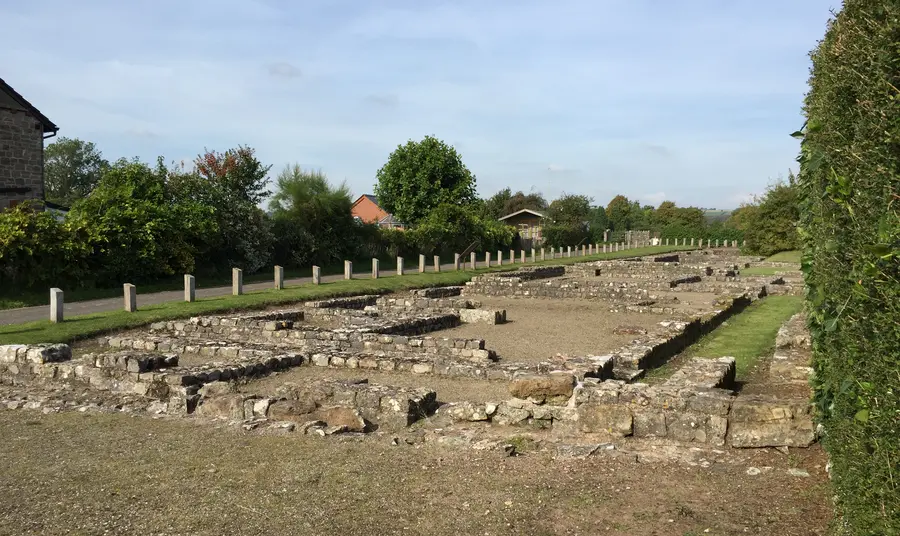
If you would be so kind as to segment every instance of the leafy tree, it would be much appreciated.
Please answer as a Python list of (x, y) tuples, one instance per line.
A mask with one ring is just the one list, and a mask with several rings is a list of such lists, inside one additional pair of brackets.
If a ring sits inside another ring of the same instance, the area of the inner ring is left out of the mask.
[(421, 141), (409, 141), (392, 152), (387, 162), (376, 174), (377, 182), (374, 190), (383, 208), (405, 223), (415, 225), (424, 219), (433, 209), (442, 204), (469, 205), (476, 199), (475, 188), (476, 178), (463, 163), (461, 157), (453, 147), (432, 136), (427, 136)]
[[(179, 273), (189, 273), (193, 270), (196, 251), (195, 244), (215, 229), (210, 215), (213, 209), (195, 201), (175, 198), (166, 186), (167, 169), (160, 164), (155, 170), (137, 160), (129, 161), (122, 158), (107, 170), (90, 196), (75, 203), (67, 217), (67, 224), (90, 230), (92, 241), (91, 266), (99, 281), (105, 283), (139, 282)], [(193, 222), (204, 222), (191, 228)]]
[(45, 195), (46, 199), (67, 207), (76, 201), (88, 195), (98, 183), (104, 171), (109, 165), (93, 142), (88, 142), (75, 138), (60, 137), (44, 149), (44, 175)]
[(297, 266), (315, 263), (330, 264), (355, 255), (356, 237), (359, 225), (355, 222), (351, 214), (352, 201), (348, 187), (343, 183), (336, 187), (330, 184), (325, 174), (319, 171), (306, 171), (296, 164), (282, 169), (276, 180), (276, 190), (270, 203), (276, 234), (278, 238), (274, 254), (276, 262)]
[(763, 195), (757, 200), (757, 207), (754, 220), (744, 231), (744, 236), (747, 242), (747, 248), (751, 252), (767, 256), (782, 251), (793, 250), (799, 247), (797, 231), (797, 223), (800, 217), (798, 192), (791, 174), (788, 183), (779, 182), (769, 187)]
[(554, 224), (572, 227), (586, 227), (591, 218), (591, 199), (584, 195), (565, 194), (551, 203), (548, 210), (547, 216)]
[(624, 195), (618, 195), (611, 200), (606, 209), (606, 214), (611, 228), (616, 231), (624, 231), (630, 229), (631, 202)]
[(489, 198), (484, 201), (480, 212), (483, 217), (489, 219), (497, 219), (507, 214), (506, 209), (507, 203), (512, 199), (512, 193), (510, 188), (504, 188)]
[(535, 192), (526, 194), (519, 190), (509, 198), (505, 204), (503, 209), (504, 215), (513, 213), (524, 209), (528, 209), (540, 212), (547, 210), (548, 205), (542, 194)]
[(255, 156), (255, 150), (245, 146), (240, 146), (235, 149), (230, 149), (223, 153), (207, 150), (203, 155), (199, 155), (194, 162), (197, 173), (207, 180), (214, 183), (225, 192), (229, 194), (229, 198), (246, 201), (256, 205), (270, 195), (266, 188), (269, 181), (267, 176), (271, 166), (264, 166)]
[(609, 228), (609, 222), (604, 207), (600, 206), (591, 208), (589, 228), (593, 242), (601, 242), (604, 236), (604, 232)]

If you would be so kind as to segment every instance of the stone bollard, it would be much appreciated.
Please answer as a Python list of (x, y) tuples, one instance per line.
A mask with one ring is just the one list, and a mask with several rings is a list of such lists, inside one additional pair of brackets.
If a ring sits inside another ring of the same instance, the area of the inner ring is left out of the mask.
[(581, 255), (582, 257), (586, 256), (587, 249), (585, 245), (582, 245), (581, 250)]
[(372, 258), (372, 265), (371, 278), (375, 279), (379, 278), (380, 272), (380, 260), (377, 258)]
[(195, 278), (193, 275), (185, 274), (184, 277), (184, 302), (194, 302), (196, 297), (195, 292)]
[(312, 280), (313, 284), (318, 285), (321, 283), (321, 268), (318, 266), (312, 266)]
[(136, 287), (132, 284), (127, 283), (123, 285), (124, 293), (124, 310), (130, 312), (136, 312)]
[(665, 241), (665, 246), (669, 246), (669, 238), (666, 238)]
[(274, 266), (274, 288), (278, 290), (284, 289), (284, 268), (281, 266)]
[(540, 259), (541, 261), (545, 261), (546, 259), (546, 250), (545, 248), (541, 248)]
[(691, 239), (690, 245), (693, 246), (694, 246), (695, 242), (695, 240), (696, 239), (692, 238)]
[(490, 268), (491, 266), (491, 253), (489, 252), (485, 252), (485, 264), (487, 268)]
[(498, 266), (502, 266), (503, 264), (503, 257), (502, 250), (498, 250), (497, 255), (497, 264)]
[(404, 261), (403, 257), (398, 256), (396, 260), (397, 270), (397, 275), (401, 276), (404, 275), (405, 270), (404, 269)]
[(524, 263), (523, 264), (526, 262), (526, 255), (525, 250), (520, 250), (520, 263)]
[(510, 264), (514, 264), (515, 262), (515, 257), (514, 250), (510, 249), (509, 254)]
[(436, 254), (433, 258), (433, 271), (438, 274), (441, 270), (441, 265), (440, 256)]
[(720, 243), (719, 245), (720, 240), (718, 239), (716, 239), (715, 243), (715, 247), (718, 248), (719, 248)]
[(233, 295), (237, 296), (243, 294), (243, 283), (242, 270), (238, 268), (233, 268), (232, 273), (232, 291)]
[(57, 323), (63, 322), (63, 318), (64, 294), (62, 290), (58, 288), (50, 288), (50, 322)]
[(352, 279), (353, 267), (352, 261), (348, 260), (344, 260), (344, 280), (348, 280)]
[(571, 258), (572, 254), (572, 248), (571, 246), (567, 246), (567, 248), (566, 257)]
[(454, 255), (454, 269), (457, 271), (461, 270), (460, 269), (460, 254), (456, 253)]
[(535, 248), (531, 248), (530, 262), (533, 263), (537, 262), (536, 261), (536, 252)]
[(477, 263), (476, 254), (474, 251), (470, 253), (470, 269), (473, 270), (477, 269)]
[(744, 248), (745, 246), (746, 248), (747, 243), (746, 239), (744, 239), (742, 244)]
[(419, 257), (419, 273), (423, 273), (425, 272), (426, 262), (426, 258), (424, 254), (420, 254)]

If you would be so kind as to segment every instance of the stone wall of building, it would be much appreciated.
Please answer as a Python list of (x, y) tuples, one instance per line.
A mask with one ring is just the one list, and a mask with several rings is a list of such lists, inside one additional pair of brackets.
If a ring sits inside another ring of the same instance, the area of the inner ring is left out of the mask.
[(26, 112), (0, 108), (0, 210), (8, 208), (11, 201), (20, 202), (31, 199), (42, 199), (44, 190), (43, 181), (43, 132), (41, 123)]

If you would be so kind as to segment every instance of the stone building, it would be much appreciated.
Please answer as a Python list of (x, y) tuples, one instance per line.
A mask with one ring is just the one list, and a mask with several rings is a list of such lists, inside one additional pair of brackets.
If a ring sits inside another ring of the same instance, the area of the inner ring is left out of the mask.
[(0, 210), (5, 210), (27, 200), (44, 200), (44, 159), (43, 155), (44, 139), (57, 135), (58, 127), (3, 80), (0, 78)]

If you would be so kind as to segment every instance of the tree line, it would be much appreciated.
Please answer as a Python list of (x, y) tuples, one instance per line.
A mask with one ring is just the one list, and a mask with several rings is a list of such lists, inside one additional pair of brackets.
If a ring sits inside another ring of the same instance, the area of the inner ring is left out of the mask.
[(306, 170), (295, 164), (286, 166), (270, 180), (271, 165), (260, 163), (252, 147), (241, 146), (221, 152), (206, 150), (189, 165), (166, 163), (162, 156), (152, 165), (136, 159), (108, 162), (93, 143), (63, 137), (45, 149), (45, 184), (47, 200), (70, 208), (63, 218), (29, 208), (28, 204), (0, 213), (0, 281), (19, 287), (44, 287), (48, 285), (115, 286), (123, 282), (147, 282), (186, 272), (204, 276), (228, 273), (235, 266), (251, 274), (275, 263), (287, 267), (334, 266), (346, 259), (393, 258), (398, 255), (437, 254), (447, 258), (474, 245), (478, 250), (489, 251), (521, 246), (517, 230), (497, 219), (524, 208), (544, 213), (543, 246), (563, 246), (602, 241), (605, 230), (611, 230), (610, 240), (621, 240), (627, 230), (648, 230), (663, 238), (747, 239), (749, 248), (762, 254), (794, 247), (796, 210), (791, 209), (793, 182), (774, 186), (760, 199), (737, 210), (726, 221), (708, 221), (701, 209), (664, 202), (655, 208), (618, 195), (604, 208), (585, 195), (565, 194), (548, 203), (541, 193), (503, 190), (483, 200), (476, 194), (476, 178), (454, 148), (433, 136), (399, 145), (377, 172), (374, 191), (382, 207), (407, 226), (403, 231), (359, 222), (351, 215), (352, 195), (345, 183), (333, 184), (322, 171)]

